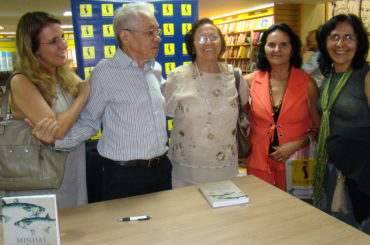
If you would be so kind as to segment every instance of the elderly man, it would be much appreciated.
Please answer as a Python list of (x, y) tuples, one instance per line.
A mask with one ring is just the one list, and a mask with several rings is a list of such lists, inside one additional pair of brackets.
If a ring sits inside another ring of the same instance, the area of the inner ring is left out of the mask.
[[(165, 102), (160, 89), (162, 78), (161, 66), (153, 59), (158, 55), (158, 51), (161, 40), (160, 36), (161, 32), (151, 5), (143, 3), (133, 3), (117, 9), (113, 21), (114, 30), (119, 46), (114, 57), (100, 61), (91, 74), (91, 95), (77, 122), (63, 139), (55, 141), (55, 148), (71, 148), (81, 143), (96, 134), (101, 124), (104, 130), (97, 146), (103, 168), (103, 200), (107, 200), (165, 190), (172, 188), (171, 179), (172, 166), (166, 155), (168, 147), (166, 145), (167, 139), (165, 109)], [(34, 134), (41, 140), (48, 141), (44, 138), (51, 120), (46, 119), (34, 127)]]

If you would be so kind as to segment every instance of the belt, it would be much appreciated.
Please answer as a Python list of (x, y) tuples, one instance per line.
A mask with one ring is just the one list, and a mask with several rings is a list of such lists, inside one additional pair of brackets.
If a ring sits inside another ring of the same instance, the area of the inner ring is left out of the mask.
[(124, 167), (145, 167), (149, 168), (157, 166), (160, 164), (160, 160), (164, 157), (165, 157), (167, 152), (163, 154), (163, 155), (149, 159), (138, 159), (126, 161), (114, 161), (115, 164)]

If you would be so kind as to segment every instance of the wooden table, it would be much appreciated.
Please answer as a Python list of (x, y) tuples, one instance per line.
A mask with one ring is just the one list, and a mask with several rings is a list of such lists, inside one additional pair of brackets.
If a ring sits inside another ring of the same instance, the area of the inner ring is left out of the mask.
[[(232, 179), (250, 198), (250, 203), (246, 205), (225, 207), (216, 209), (212, 209), (199, 191), (197, 186), (109, 201), (69, 208), (60, 209), (59, 214), (62, 245), (71, 245), (144, 244), (258, 244), (283, 244), (306, 245), (325, 244), (336, 245), (340, 244), (361, 245), (370, 244), (370, 236), (326, 214), (253, 176), (248, 176)], [(147, 221), (125, 222), (117, 222), (117, 218), (138, 215), (149, 215), (154, 218)], [(0, 241), (3, 241), (1, 228)]]

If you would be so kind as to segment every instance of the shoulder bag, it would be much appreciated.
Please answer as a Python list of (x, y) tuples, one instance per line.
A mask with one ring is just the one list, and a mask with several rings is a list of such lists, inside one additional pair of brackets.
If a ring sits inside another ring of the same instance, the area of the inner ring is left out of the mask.
[(243, 159), (247, 157), (249, 154), (251, 150), (251, 145), (249, 135), (249, 123), (248, 119), (246, 115), (242, 110), (241, 100), (240, 97), (239, 93), (240, 77), (239, 69), (235, 68), (234, 67), (235, 84), (238, 94), (237, 100), (239, 109), (239, 113), (237, 123), (237, 131), (236, 136), (237, 138), (238, 156), (239, 159)]
[(68, 153), (56, 151), (50, 149), (44, 145), (32, 135), (32, 129), (22, 120), (11, 119), (9, 104), (10, 83), (11, 77), (8, 80), (1, 110), (0, 121), (0, 190), (10, 191), (29, 190), (52, 189), (58, 189), (62, 182), (64, 174), (64, 166)]

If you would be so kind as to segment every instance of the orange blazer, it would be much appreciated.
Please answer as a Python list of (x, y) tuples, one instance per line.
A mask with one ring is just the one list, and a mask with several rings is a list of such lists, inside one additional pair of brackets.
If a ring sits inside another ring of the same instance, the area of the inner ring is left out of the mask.
[(275, 123), (272, 116), (272, 112), (269, 89), (269, 72), (265, 71), (258, 71), (254, 72), (250, 93), (251, 99), (251, 107), (250, 122), (251, 130), (250, 134), (252, 147), (251, 153), (247, 160), (247, 166), (258, 170), (267, 171), (267, 161), (269, 152), (269, 146), (274, 136), (275, 129), (277, 129), (279, 144), (293, 141), (307, 134), (307, 130), (311, 127), (312, 121), (308, 106), (308, 87), (309, 75), (300, 69), (292, 67), (286, 92), (283, 101), (278, 121)]

